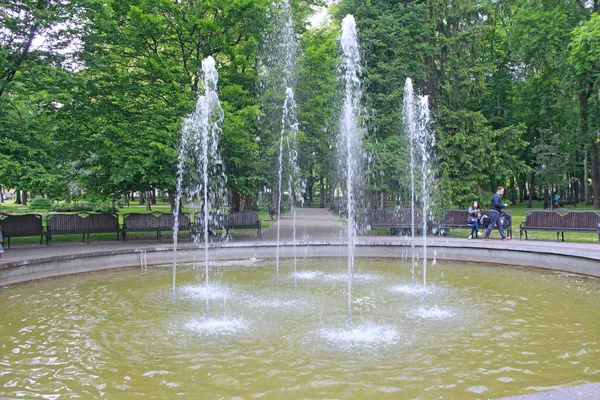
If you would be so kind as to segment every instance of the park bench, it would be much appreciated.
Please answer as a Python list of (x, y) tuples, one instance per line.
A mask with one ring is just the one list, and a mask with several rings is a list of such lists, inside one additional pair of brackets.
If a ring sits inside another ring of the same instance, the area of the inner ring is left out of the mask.
[[(468, 210), (462, 210), (453, 209), (444, 212), (442, 219), (438, 226), (439, 228), (438, 232), (441, 236), (446, 229), (472, 229), (472, 226), (468, 224)], [(508, 236), (512, 238), (512, 212), (509, 210), (505, 210), (502, 214), (501, 219), (503, 228)], [(487, 229), (489, 222), (490, 210), (480, 210), (482, 217), (479, 224), (480, 232), (483, 228)]]
[(556, 242), (559, 242), (559, 235), (562, 234), (562, 240), (564, 243), (564, 232), (593, 232), (598, 234), (598, 238), (600, 243), (600, 214), (595, 211), (569, 211), (562, 209), (558, 210), (532, 210), (527, 212), (525, 219), (520, 225), (520, 240), (524, 234), (527, 241), (527, 231), (549, 231), (556, 232), (557, 236)]
[(89, 235), (93, 233), (116, 233), (118, 241), (119, 235), (122, 231), (116, 214), (108, 213), (101, 213), (97, 214), (91, 213), (82, 212), (74, 214), (49, 214), (46, 219), (48, 244), (51, 244), (53, 235), (64, 234), (82, 234), (84, 243), (87, 235), (87, 243), (89, 243)]
[(12, 214), (0, 213), (0, 231), (3, 237), (8, 239), (7, 242), (7, 248), (10, 248), (11, 238), (14, 237), (23, 237), (40, 236), (40, 245), (44, 237), (47, 237), (47, 233), (44, 229), (42, 216), (38, 214)]
[(257, 229), (257, 233), (258, 237), (261, 237), (261, 222), (258, 217), (256, 213), (252, 211), (243, 211), (239, 212), (233, 212), (223, 218), (223, 226), (228, 236), (231, 229)]
[[(174, 214), (170, 213), (152, 212), (154, 213), (129, 213), (123, 215), (123, 231), (122, 229), (123, 240), (126, 240), (126, 236), (128, 232), (156, 232), (156, 236), (157, 240), (161, 240), (161, 231), (173, 231), (175, 220)], [(180, 213), (178, 219), (178, 231), (190, 231), (191, 229), (190, 219), (188, 215)]]
[(577, 206), (577, 202), (573, 199), (568, 199), (564, 198), (566, 199), (559, 199), (559, 201), (558, 202), (560, 207), (562, 207), (566, 205), (572, 205), (575, 207)]
[[(573, 199), (570, 199), (562, 198), (558, 200), (558, 207), (562, 207), (566, 205), (572, 205), (575, 207), (577, 206), (577, 202)], [(551, 207), (550, 208), (551, 203), (554, 204), (554, 200), (546, 200), (548, 201), (544, 201), (544, 209), (550, 209)], [(553, 208), (557, 208), (557, 207), (553, 207)]]
[[(403, 231), (406, 232), (412, 230), (412, 209), (397, 209), (392, 212), (381, 209), (366, 209), (359, 215), (359, 227), (362, 231), (380, 228), (390, 229), (390, 234), (393, 235)], [(415, 210), (415, 220), (414, 224), (415, 230), (421, 230), (422, 226), (422, 214), (420, 210)], [(431, 223), (428, 221), (428, 231), (431, 227)]]
[[(214, 212), (209, 212), (208, 217), (207, 226), (209, 235), (215, 235), (215, 231), (224, 229), (224, 221), (225, 217), (223, 214)], [(194, 217), (194, 221), (193, 230), (194, 235), (202, 235), (204, 232), (205, 224), (204, 217), (204, 213), (196, 213)]]

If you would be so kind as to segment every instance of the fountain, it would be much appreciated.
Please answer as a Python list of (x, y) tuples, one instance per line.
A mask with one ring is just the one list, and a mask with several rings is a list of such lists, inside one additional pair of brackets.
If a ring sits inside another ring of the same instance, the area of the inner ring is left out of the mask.
[[(294, 96), (294, 89), (296, 82), (296, 60), (298, 52), (297, 38), (295, 33), (289, 0), (272, 3), (270, 10), (270, 17), (273, 22), (273, 30), (266, 35), (264, 40), (267, 53), (264, 57), (262, 72), (264, 85), (271, 86), (274, 91), (285, 93), (283, 103), (280, 107), (281, 115), (277, 181), (278, 185), (277, 202), (277, 215), (278, 219), (277, 238), (276, 276), (279, 277), (279, 265), (281, 237), (280, 229), (282, 201), (282, 186), (284, 173), (288, 174), (288, 184), (291, 212), (293, 220), (292, 225), (293, 236), (292, 241), (294, 249), (294, 265), (296, 265), (296, 215), (295, 204), (297, 200), (302, 201), (300, 186), (299, 182), (298, 153), (296, 141), (299, 125), (296, 116), (297, 105)], [(297, 282), (294, 282), (294, 291), (297, 292)]]
[(24, 398), (157, 396), (164, 398), (369, 398), (496, 398), (597, 381), (600, 284), (598, 279), (532, 269), (475, 265), (471, 263), (439, 262), (429, 273), (428, 291), (432, 302), (444, 305), (444, 310), (421, 311), (419, 293), (402, 291), (396, 283), (410, 279), (410, 264), (393, 260), (356, 258), (354, 289), (355, 318), (363, 322), (353, 330), (334, 329), (345, 320), (342, 304), (346, 294), (345, 259), (308, 259), (297, 277), (303, 289), (296, 298), (288, 288), (296, 277), (291, 260), (282, 262), (280, 279), (273, 278), (273, 261), (258, 262), (249, 267), (242, 262), (221, 262), (212, 267), (221, 289), (212, 291), (212, 324), (197, 322), (197, 310), (205, 295), (196, 289), (196, 272), (189, 264), (178, 267), (178, 304), (163, 301), (171, 289), (164, 286), (170, 275), (170, 268), (149, 266), (146, 274), (136, 268), (59, 278), (3, 288), (0, 292), (1, 355), (0, 398)]
[[(163, 301), (169, 290), (164, 287), (171, 270), (155, 266), (157, 257), (170, 251), (154, 248), (137, 253), (134, 262), (143, 268), (65, 277), (3, 288), (0, 292), (1, 357), (0, 397), (25, 398), (156, 396), (194, 398), (349, 398), (419, 398), (494, 398), (596, 381), (598, 366), (597, 334), (600, 317), (600, 280), (577, 275), (519, 268), (442, 261), (427, 272), (426, 217), (429, 211), (431, 137), (427, 98), (415, 99), (411, 81), (407, 80), (405, 116), (411, 135), (412, 208), (421, 202), (423, 242), (423, 291), (445, 309), (418, 307), (426, 302), (426, 294), (395, 284), (415, 277), (415, 210), (413, 214), (412, 244), (413, 258), (410, 265), (392, 257), (399, 245), (386, 238), (384, 246), (357, 246), (355, 215), (361, 157), (359, 120), (360, 98), (360, 60), (353, 16), (344, 18), (340, 39), (344, 55), (345, 102), (340, 120), (340, 149), (346, 169), (345, 184), (348, 224), (347, 261), (337, 257), (306, 260), (302, 272), (297, 271), (294, 228), (294, 259), (280, 263), (277, 242), (276, 279), (272, 279), (273, 261), (256, 261), (251, 264), (230, 260), (231, 254), (246, 254), (253, 246), (268, 255), (271, 245), (253, 242), (244, 247), (226, 243), (211, 247), (208, 239), (210, 210), (220, 204), (225, 176), (218, 150), (218, 136), (223, 115), (216, 94), (217, 75), (213, 59), (203, 61), (205, 95), (199, 97), (195, 112), (184, 121), (179, 155), (175, 215), (176, 222), (181, 198), (186, 197), (196, 212), (201, 210), (203, 237), (195, 238), (194, 255), (201, 246), (206, 278), (204, 289), (198, 286), (199, 276), (194, 265), (181, 265), (177, 273), (177, 228), (175, 224), (172, 278), (172, 293), (179, 289), (178, 304)], [(280, 172), (283, 168), (283, 147), (287, 145), (289, 161), (297, 157), (289, 133), (296, 125), (293, 89), (287, 88), (280, 140)], [(216, 252), (212, 287), (209, 292), (209, 250)], [(343, 321), (352, 328), (353, 308), (361, 324), (351, 329), (332, 329)], [(289, 295), (289, 283), (301, 280), (305, 290)], [(206, 301), (206, 321), (196, 320), (198, 305)], [(106, 255), (108, 268), (114, 268), (114, 257), (127, 257), (125, 253)], [(357, 248), (373, 251), (368, 259), (354, 256)], [(348, 319), (340, 316), (340, 303), (348, 303)], [(342, 245), (329, 243), (326, 252), (339, 253)], [(217, 319), (209, 320), (209, 298)], [(290, 173), (290, 195), (296, 181)], [(312, 249), (324, 249), (324, 243), (315, 243)]]
[(202, 243), (198, 235), (193, 236), (195, 243), (203, 247), (205, 274), (206, 308), (206, 319), (209, 320), (209, 266), (208, 249), (211, 218), (211, 209), (219, 206), (225, 201), (224, 190), (224, 185), (226, 178), (222, 160), (219, 151), (219, 137), (224, 114), (217, 93), (218, 74), (215, 65), (215, 60), (209, 56), (202, 63), (204, 94), (198, 97), (195, 111), (185, 119), (183, 123), (178, 154), (177, 191), (174, 210), (175, 222), (173, 232), (174, 249), (173, 254), (173, 299), (175, 295), (177, 262), (177, 247), (178, 219), (182, 196), (186, 195), (195, 216), (201, 218), (201, 224), (195, 221), (196, 226), (202, 227)]
[(343, 60), (340, 69), (345, 87), (343, 104), (340, 119), (340, 160), (345, 163), (343, 169), (345, 174), (344, 178), (346, 186), (345, 194), (346, 196), (348, 244), (348, 326), (352, 326), (352, 282), (354, 274), (354, 262), (357, 233), (356, 218), (356, 199), (360, 189), (360, 168), (362, 160), (362, 139), (359, 124), (361, 93), (359, 76), (361, 72), (360, 63), (360, 57), (354, 17), (349, 15), (343, 19), (340, 37), (340, 43), (343, 53)]
[[(405, 83), (403, 105), (403, 122), (405, 129), (409, 136), (410, 148), (411, 205), (411, 243), (412, 257), (411, 270), (413, 287), (415, 283), (415, 273), (416, 259), (415, 242), (416, 220), (416, 194), (420, 194), (418, 199), (421, 204), (421, 220), (422, 244), (423, 280), (423, 304), (426, 305), (427, 261), (427, 235), (428, 229), (427, 222), (430, 216), (431, 195), (434, 190), (434, 184), (431, 157), (434, 146), (434, 135), (429, 126), (430, 121), (428, 96), (415, 96), (411, 78), (407, 78)], [(415, 174), (419, 174), (421, 179), (418, 183), (419, 191), (415, 182)]]

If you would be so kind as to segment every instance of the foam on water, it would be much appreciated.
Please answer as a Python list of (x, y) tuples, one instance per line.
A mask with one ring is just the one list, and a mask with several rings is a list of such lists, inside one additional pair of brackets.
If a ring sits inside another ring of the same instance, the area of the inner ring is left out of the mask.
[(246, 305), (250, 308), (256, 308), (260, 309), (273, 308), (281, 309), (286, 308), (295, 308), (302, 304), (294, 300), (283, 300), (275, 298), (268, 299), (253, 297), (246, 301)]
[(438, 291), (440, 289), (434, 285), (429, 285), (425, 288), (421, 285), (403, 284), (390, 287), (389, 291), (399, 293), (411, 295), (416, 295), (431, 294)]
[(188, 285), (180, 288), (180, 292), (182, 295), (197, 299), (206, 299), (210, 300), (219, 299), (225, 299), (229, 297), (232, 291), (228, 288), (216, 285), (209, 285), (207, 291), (207, 287), (203, 285)]
[(323, 278), (324, 274), (323, 272), (319, 271), (300, 271), (293, 274), (297, 279), (306, 280), (314, 280), (318, 278)]
[(330, 342), (343, 345), (361, 345), (394, 344), (398, 341), (399, 336), (394, 327), (387, 325), (381, 325), (365, 324), (349, 328), (325, 328), (320, 331), (320, 336)]
[(249, 325), (247, 321), (239, 318), (229, 319), (212, 319), (208, 320), (195, 318), (184, 325), (185, 329), (193, 331), (202, 335), (231, 335), (240, 332), (249, 330)]
[(414, 312), (407, 315), (412, 318), (435, 319), (441, 320), (442, 319), (447, 319), (453, 316), (455, 314), (448, 310), (441, 309), (437, 306), (429, 307), (422, 306)]
[[(314, 280), (318, 279), (322, 281), (335, 282), (346, 282), (348, 279), (348, 275), (346, 272), (332, 273), (324, 273), (320, 271), (301, 271), (296, 273), (296, 278), (302, 280)], [(381, 278), (374, 274), (355, 273), (354, 277), (354, 281), (364, 281), (364, 282), (376, 280)]]

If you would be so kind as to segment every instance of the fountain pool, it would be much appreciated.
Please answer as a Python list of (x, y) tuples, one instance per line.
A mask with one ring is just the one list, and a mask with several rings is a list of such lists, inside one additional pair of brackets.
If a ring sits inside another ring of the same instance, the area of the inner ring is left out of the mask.
[[(295, 276), (292, 262), (282, 262), (279, 279), (275, 278), (273, 262), (228, 262), (212, 267), (209, 291), (202, 284), (202, 267), (179, 266), (176, 303), (171, 302), (170, 267), (149, 267), (148, 272), (131, 269), (72, 276), (2, 288), (0, 295), (2, 337), (0, 341), (0, 397), (51, 398), (148, 396), (158, 398), (430, 398), (459, 399), (496, 398), (597, 381), (600, 370), (599, 336), (600, 328), (600, 279), (554, 272), (441, 261), (428, 269), (427, 306), (422, 306), (422, 287), (411, 285), (410, 262), (356, 258), (353, 288), (353, 326), (347, 328), (347, 267), (344, 259), (308, 259), (300, 262)], [(208, 294), (211, 305), (211, 320), (204, 318), (204, 304)], [(294, 277), (298, 283), (298, 294), (294, 295)]]

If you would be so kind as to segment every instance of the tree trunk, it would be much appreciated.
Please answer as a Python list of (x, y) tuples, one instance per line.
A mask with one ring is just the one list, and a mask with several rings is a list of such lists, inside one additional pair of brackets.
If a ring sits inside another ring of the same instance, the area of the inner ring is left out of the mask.
[(535, 174), (533, 173), (532, 172), (531, 177), (529, 191), (529, 197), (528, 204), (528, 208), (532, 208), (533, 195), (534, 189), (534, 180)]
[(175, 206), (176, 196), (172, 193), (169, 192), (168, 194), (168, 198), (170, 206), (171, 212), (174, 212), (175, 210)]
[(597, 145), (593, 145), (593, 151), (591, 164), (592, 174), (592, 186), (594, 197), (593, 205), (596, 209), (600, 208), (600, 150)]
[(526, 178), (524, 178), (520, 180), (520, 185), (519, 202), (522, 203), (524, 202), (525, 194), (526, 182)]
[(382, 191), (380, 195), (380, 199), (381, 205), (380, 203), (381, 209), (386, 209), (386, 202), (387, 198), (386, 193), (385, 191)]
[(4, 203), (4, 189), (1, 185), (0, 188), (0, 203)]
[(329, 190), (328, 188), (329, 202), (329, 208), (330, 210), (334, 210), (335, 208), (335, 188), (336, 184), (334, 183), (328, 181)]
[(511, 177), (510, 180), (510, 200), (512, 204), (516, 204), (517, 202), (516, 194), (515, 181), (514, 177)]
[(151, 192), (151, 203), (152, 205), (156, 205), (157, 199), (156, 189), (154, 188), (152, 188), (150, 194)]
[(22, 205), (27, 205), (28, 203), (28, 192), (25, 190), (24, 189), (22, 196)]
[(146, 211), (152, 211), (151, 206), (151, 191), (146, 191), (145, 194), (145, 199)]
[(240, 193), (234, 190), (233, 190), (231, 194), (230, 203), (230, 209), (232, 212), (237, 211), (248, 211), (256, 209), (256, 196), (249, 194)]
[(319, 178), (319, 197), (320, 201), (319, 204), (319, 208), (324, 208), (325, 206), (325, 197), (326, 197), (324, 181), (323, 175), (320, 175)]
[(145, 195), (143, 191), (142, 193), (140, 190), (139, 203), (139, 205), (141, 205), (145, 204), (145, 197), (144, 199)]
[(585, 149), (584, 166), (584, 180), (583, 184), (584, 194), (584, 201), (586, 205), (590, 203), (589, 188), (589, 168), (588, 170), (589, 162), (589, 152), (587, 148)]
[(22, 204), (21, 195), (21, 191), (17, 189), (16, 191), (15, 189), (15, 195), (16, 193), (15, 200), (14, 204)]

